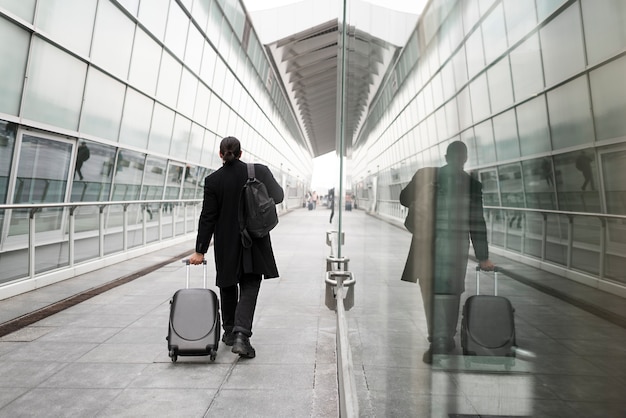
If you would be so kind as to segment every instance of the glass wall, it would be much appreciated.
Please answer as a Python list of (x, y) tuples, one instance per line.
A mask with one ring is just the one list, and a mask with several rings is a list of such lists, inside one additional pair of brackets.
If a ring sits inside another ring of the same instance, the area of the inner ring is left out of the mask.
[[(173, 199), (202, 199), (203, 177), (219, 167), (218, 146), (220, 138), (231, 135), (240, 138), (246, 160), (267, 164), (285, 184), (310, 181), (313, 165), (310, 147), (300, 132), (283, 90), (266, 82), (274, 70), (239, 1), (133, 1), (97, 0), (61, 2), (5, 0), (0, 2), (0, 35), (5, 42), (0, 47), (0, 133), (0, 195), (2, 204), (92, 202)], [(195, 229), (183, 227), (183, 207), (150, 205), (113, 206), (104, 210), (104, 227), (117, 237), (106, 240), (107, 253), (121, 251), (120, 230), (125, 210), (130, 231), (139, 231), (145, 216), (151, 241)], [(24, 251), (27, 243), (28, 211), (0, 210), (0, 253)], [(68, 209), (49, 209), (36, 215), (38, 237), (46, 237), (48, 244), (66, 245), (69, 225)], [(98, 206), (75, 208), (75, 232), (95, 238), (100, 220)], [(301, 203), (304, 186), (291, 191), (297, 195), (280, 207), (286, 210)], [(93, 249), (76, 258), (81, 261), (98, 254)], [(177, 226), (158, 229), (158, 222), (173, 223)], [(68, 264), (65, 250), (65, 261), (48, 263), (52, 266)], [(16, 277), (0, 277), (0, 283)]]

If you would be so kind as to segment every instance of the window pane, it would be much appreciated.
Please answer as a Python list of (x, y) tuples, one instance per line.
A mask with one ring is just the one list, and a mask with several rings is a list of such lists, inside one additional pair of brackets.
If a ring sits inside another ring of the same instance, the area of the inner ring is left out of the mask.
[(498, 176), (502, 202), (502, 206), (515, 207), (525, 207), (521, 170), (519, 163), (502, 166), (498, 167)]
[(178, 5), (176, 2), (172, 2), (170, 5), (165, 36), (165, 44), (174, 54), (176, 56), (182, 60), (184, 56), (186, 42), (189, 23), (187, 16)]
[(147, 147), (154, 104), (153, 100), (132, 89), (128, 88), (126, 92), (126, 97), (124, 107), (124, 112), (122, 119), (119, 142), (124, 144), (133, 145), (142, 148)]
[(138, 200), (140, 195), (140, 189), (144, 166), (145, 158), (145, 154), (126, 150), (118, 149), (115, 171), (113, 193), (111, 200)]
[(521, 152), (522, 155), (531, 155), (551, 150), (551, 144), (545, 100), (545, 96), (542, 95), (517, 107), (516, 111), (518, 122), (518, 128)]
[(179, 198), (182, 183), (184, 168), (182, 165), (170, 162), (168, 170), (165, 195), (165, 199), (175, 199)]
[(597, 171), (593, 149), (585, 150), (553, 156), (559, 205), (559, 210), (586, 212), (600, 212), (601, 209), (598, 191), (596, 191)]
[(590, 73), (590, 78), (593, 109), (595, 120), (596, 135), (598, 140), (613, 138), (626, 135), (626, 86), (626, 58), (623, 57), (618, 60), (611, 62), (600, 68)]
[(191, 134), (188, 148), (186, 157), (190, 161), (197, 163), (201, 162), (202, 149), (203, 145), (203, 141), (205, 129), (201, 126), (193, 122), (191, 129)]
[(489, 94), (491, 101), (492, 112), (496, 113), (513, 104), (513, 94), (511, 76), (511, 72), (508, 58), (505, 57), (488, 70)]
[(498, 190), (498, 183), (497, 179), (496, 170), (491, 170), (481, 171), (479, 174), (479, 178), (483, 188), (483, 201), (485, 206), (500, 206), (500, 200)]
[(470, 78), (474, 77), (480, 70), (482, 70), (485, 64), (482, 41), (482, 36), (480, 30), (475, 30), (470, 36), (465, 44), (466, 50), (468, 74)]
[(133, 52), (131, 60), (129, 76), (129, 81), (140, 90), (150, 95), (154, 95), (156, 88), (160, 65), (162, 48), (140, 28), (137, 28), (134, 44)]
[(74, 130), (78, 128), (79, 113), (81, 106), (87, 68), (86, 64), (70, 56), (39, 38), (33, 38), (31, 58), (29, 65), (29, 74), (24, 97), (23, 114), (25, 118), (36, 120), (60, 127)]
[(128, 10), (132, 15), (137, 16), (138, 8), (139, 4), (139, 0), (118, 0), (118, 2)]
[(140, 3), (139, 12), (139, 19), (156, 38), (162, 41), (164, 38), (165, 28), (170, 0), (152, 0), (148, 1), (144, 1)]
[(182, 65), (173, 58), (170, 54), (163, 50), (161, 65), (157, 87), (157, 98), (172, 108), (176, 108), (179, 87), (182, 69)]
[(185, 62), (194, 73), (199, 74), (201, 65), (203, 47), (205, 43), (204, 37), (197, 29), (194, 25), (190, 25), (188, 37), (186, 47), (185, 58)]
[(208, 109), (211, 96), (210, 90), (202, 83), (198, 83), (198, 89), (196, 97), (193, 115), (193, 120), (205, 126), (206, 122)]
[(26, 68), (26, 63), (30, 36), (27, 32), (22, 30), (17, 26), (0, 17), (0, 39), (4, 40), (0, 44), (0, 56), (3, 57), (0, 61), (0, 97), (0, 112), (18, 116)]
[(472, 113), (470, 99), (469, 87), (465, 87), (457, 96), (457, 101), (459, 117), (460, 128), (465, 129), (472, 125)]
[(550, 86), (584, 69), (585, 64), (581, 24), (577, 5), (575, 4), (559, 15), (546, 26), (542, 28), (540, 32), (545, 75), (546, 85)]
[(165, 154), (169, 151), (173, 125), (174, 121), (174, 112), (157, 103), (155, 103), (152, 121), (152, 127), (150, 132), (149, 145), (149, 149), (152, 151)]
[(475, 122), (485, 119), (491, 114), (488, 91), (486, 74), (484, 72), (470, 84), (470, 89), (473, 118)]
[(171, 144), (169, 152), (169, 156), (173, 158), (182, 160), (186, 157), (191, 127), (191, 121), (180, 114), (176, 114)]
[[(14, 149), (17, 126), (16, 124), (0, 120), (0, 197), (0, 203), (4, 204), (7, 203), (8, 181), (8, 177), (11, 170)], [(1, 233), (2, 224), (0, 219), (0, 231)]]
[(114, 79), (97, 70), (91, 66), (88, 74), (80, 128), (81, 131), (112, 140), (117, 140), (121, 121), (122, 109), (124, 98), (125, 86)]
[(119, 9), (109, 2), (100, 2), (96, 20), (91, 56), (94, 63), (109, 71), (124, 80), (127, 80), (135, 26)]
[(77, 148), (75, 165), (74, 170), (74, 179), (72, 187), (71, 201), (108, 201), (110, 190), (116, 151), (114, 147), (109, 146), (85, 140), (80, 140)]
[(144, 177), (141, 198), (143, 200), (158, 200), (163, 198), (167, 161), (167, 160), (155, 157), (149, 156), (146, 161), (146, 165)]
[(13, 203), (53, 203), (64, 202), (72, 149), (71, 143), (50, 140), (25, 134), (22, 138), (18, 165), (16, 186)]
[(607, 212), (613, 214), (626, 215), (626, 151), (621, 150), (619, 151), (613, 151), (601, 154), (602, 160), (602, 165), (604, 177), (604, 187), (606, 195), (607, 208)]
[(539, 42), (538, 35), (533, 35), (510, 53), (515, 100), (520, 101), (532, 96), (543, 90), (544, 85), (543, 78)]
[(552, 160), (548, 157), (545, 157), (537, 159), (522, 162), (524, 185), (527, 207), (531, 208), (546, 209), (556, 209), (556, 197), (554, 183), (554, 175), (552, 165)]
[(53, 40), (75, 52), (87, 57), (90, 50), (97, 0), (48, 0), (38, 2), (37, 18), (35, 25), (39, 27), (49, 34)]
[(586, 77), (583, 76), (548, 93), (548, 105), (553, 147), (556, 149), (593, 142), (593, 129), (591, 117)]
[(520, 155), (515, 114), (514, 110), (510, 110), (493, 118), (493, 124), (495, 140), (497, 151), (497, 157), (499, 161), (507, 160), (520, 157)]
[(482, 28), (483, 38), (486, 40), (485, 45), (485, 62), (488, 64), (498, 58), (507, 48), (507, 40), (504, 21), (503, 8), (502, 4), (499, 4), (485, 19), (482, 24)]
[(537, 6), (537, 11), (538, 17), (540, 22), (553, 13), (559, 6), (563, 4), (567, 0), (536, 0)]
[(1, 7), (9, 11), (19, 17), (32, 24), (34, 16), (35, 4), (36, 0), (0, 0), (0, 7)]
[(584, 30), (589, 64), (599, 63), (602, 59), (607, 58), (618, 52), (623, 51), (626, 46), (626, 34), (624, 31), (624, 22), (626, 22), (626, 3), (622, 0), (606, 0), (602, 1), (582, 0), (582, 6)]
[(535, 6), (534, 2), (528, 2), (516, 0), (503, 0), (507, 32), (509, 44), (513, 45), (534, 28), (536, 24)]
[(177, 110), (186, 116), (191, 117), (193, 113), (196, 96), (198, 81), (195, 75), (185, 68), (183, 68), (181, 82), (178, 97), (178, 105)]
[(476, 140), (478, 165), (495, 162), (496, 160), (496, 153), (494, 143), (492, 124), (491, 120), (488, 120), (474, 127)]

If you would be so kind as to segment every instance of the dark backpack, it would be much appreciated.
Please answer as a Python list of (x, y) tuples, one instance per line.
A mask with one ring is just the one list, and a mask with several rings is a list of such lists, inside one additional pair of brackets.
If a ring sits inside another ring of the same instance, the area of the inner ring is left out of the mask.
[(253, 239), (261, 238), (267, 236), (272, 229), (278, 224), (278, 217), (274, 200), (269, 196), (266, 186), (259, 180), (255, 176), (255, 168), (253, 163), (247, 163), (248, 178), (240, 194), (239, 211), (238, 215), (239, 219), (242, 243), (245, 248), (249, 248), (252, 244)]

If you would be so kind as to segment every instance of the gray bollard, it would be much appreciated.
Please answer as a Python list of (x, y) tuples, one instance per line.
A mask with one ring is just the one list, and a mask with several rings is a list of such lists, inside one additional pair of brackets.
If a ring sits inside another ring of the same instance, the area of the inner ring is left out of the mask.
[(325, 303), (328, 308), (332, 310), (336, 310), (337, 304), (336, 298), (338, 293), (337, 288), (342, 287), (343, 302), (344, 308), (346, 311), (354, 306), (354, 288), (355, 280), (351, 272), (345, 271), (327, 271), (325, 280), (326, 284)]

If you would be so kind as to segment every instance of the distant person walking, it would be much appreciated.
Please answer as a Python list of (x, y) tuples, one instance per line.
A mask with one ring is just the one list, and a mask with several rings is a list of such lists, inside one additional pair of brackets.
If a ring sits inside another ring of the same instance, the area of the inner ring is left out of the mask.
[(489, 259), (486, 227), (483, 212), (481, 183), (463, 170), (467, 157), (467, 147), (460, 141), (455, 141), (448, 146), (445, 157), (448, 164), (440, 168), (430, 167), (418, 170), (408, 185), (400, 193), (400, 204), (410, 208), (406, 224), (413, 234), (410, 250), (401, 280), (413, 282), (419, 281), (427, 322), (430, 347), (423, 357), (424, 362), (431, 363), (433, 354), (447, 354), (455, 348), (454, 338), (459, 314), (460, 295), (464, 292), (470, 238), (481, 269), (493, 271), (494, 265)]
[(581, 187), (581, 191), (585, 191), (588, 185), (590, 185), (592, 191), (595, 191), (595, 187), (593, 179), (593, 173), (591, 165), (593, 158), (588, 155), (583, 150), (576, 159), (575, 163), (575, 167), (582, 173), (584, 181)]
[[(214, 249), (216, 269), (216, 284), (220, 290), (222, 318), (224, 333), (222, 340), (226, 345), (232, 346), (232, 352), (246, 358), (252, 358), (256, 356), (255, 350), (250, 343), (253, 319), (262, 278), (270, 278), (279, 277), (269, 235), (262, 238), (254, 239), (250, 248), (244, 248), (242, 244), (238, 215), (240, 193), (248, 177), (246, 164), (239, 160), (242, 154), (240, 142), (236, 137), (226, 137), (221, 141), (219, 153), (223, 166), (205, 178), (203, 205), (199, 221), (195, 252), (189, 259), (192, 264), (201, 264), (212, 237), (214, 238)], [(283, 202), (284, 192), (266, 165), (255, 164), (255, 176), (266, 185), (269, 194), (277, 204)]]
[(84, 163), (90, 158), (90, 151), (87, 146), (85, 141), (81, 141), (79, 146), (77, 150), (77, 155), (76, 162), (75, 171), (78, 175), (80, 180), (83, 180), (82, 167)]

